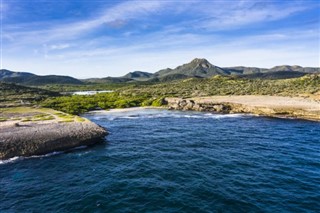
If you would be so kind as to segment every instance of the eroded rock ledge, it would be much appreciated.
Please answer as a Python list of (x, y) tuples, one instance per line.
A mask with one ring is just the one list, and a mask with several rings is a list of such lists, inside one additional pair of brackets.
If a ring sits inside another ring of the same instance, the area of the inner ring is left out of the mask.
[(277, 117), (288, 117), (297, 118), (320, 121), (320, 105), (319, 101), (309, 99), (273, 96), (211, 96), (213, 97), (190, 98), (186, 99), (178, 98), (166, 98), (168, 105), (169, 109), (180, 110), (185, 110), (206, 111), (222, 113), (248, 113), (268, 116)]
[(36, 123), (25, 124), (21, 124), (18, 126), (6, 127), (0, 129), (0, 159), (6, 159), (18, 156), (24, 156), (41, 155), (56, 151), (61, 151), (85, 145), (91, 145), (100, 141), (108, 134), (105, 129), (91, 122), (87, 121), (85, 122), (58, 123), (34, 124)]
[(91, 145), (104, 140), (105, 137), (108, 133), (104, 128), (84, 118), (70, 115), (54, 110), (42, 108), (35, 108), (23, 107), (21, 108), (15, 108), (1, 109), (0, 114), (2, 120), (0, 123), (0, 159), (2, 160), (18, 156), (24, 156), (41, 155), (57, 151), (63, 151), (77, 147), (87, 145)]

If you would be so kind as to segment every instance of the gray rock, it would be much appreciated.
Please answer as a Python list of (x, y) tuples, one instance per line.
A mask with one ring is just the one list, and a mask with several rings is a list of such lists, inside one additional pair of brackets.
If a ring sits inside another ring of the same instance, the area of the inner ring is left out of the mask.
[(6, 159), (18, 156), (24, 156), (41, 155), (56, 151), (62, 151), (81, 146), (94, 144), (103, 140), (108, 133), (105, 129), (91, 122), (88, 121), (84, 122), (77, 122), (53, 123), (41, 124), (35, 123), (14, 125), (0, 128), (0, 159)]

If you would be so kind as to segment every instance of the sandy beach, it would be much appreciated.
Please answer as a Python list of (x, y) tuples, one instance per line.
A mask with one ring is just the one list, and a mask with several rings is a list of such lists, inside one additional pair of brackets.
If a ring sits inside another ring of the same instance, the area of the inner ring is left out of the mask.
[(204, 97), (194, 98), (194, 100), (196, 100), (204, 102), (209, 102), (213, 100), (219, 102), (225, 102), (242, 104), (250, 106), (263, 107), (278, 108), (282, 108), (299, 109), (309, 111), (318, 111), (320, 114), (320, 101), (315, 100), (311, 99), (296, 97), (292, 97), (270, 96), (263, 96), (251, 95), (248, 95), (244, 96), (220, 96)]

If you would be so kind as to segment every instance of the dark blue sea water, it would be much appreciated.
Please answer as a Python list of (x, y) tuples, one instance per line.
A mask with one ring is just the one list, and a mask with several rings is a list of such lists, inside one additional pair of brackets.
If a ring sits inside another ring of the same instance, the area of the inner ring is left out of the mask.
[(125, 112), (93, 113), (86, 115), (89, 119), (107, 128), (110, 132), (106, 143), (91, 147), (44, 157), (20, 159), (0, 163), (0, 212), (206, 212), (320, 212), (320, 123), (307, 121), (236, 115), (217, 115), (208, 113), (182, 112), (150, 109)]

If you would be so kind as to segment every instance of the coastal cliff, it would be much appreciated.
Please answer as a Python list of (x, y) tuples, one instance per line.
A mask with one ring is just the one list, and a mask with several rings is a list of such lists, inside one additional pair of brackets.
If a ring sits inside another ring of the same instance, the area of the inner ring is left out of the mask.
[[(0, 159), (2, 160), (18, 156), (22, 156), (43, 155), (51, 152), (68, 150), (76, 147), (94, 144), (103, 140), (108, 133), (104, 128), (97, 125), (86, 119), (75, 116), (68, 115), (54, 110), (32, 109), (28, 110), (24, 109), (22, 114), (21, 110), (13, 112), (3, 112), (0, 114), (11, 115), (9, 120), (0, 122)], [(26, 120), (26, 114), (29, 115)], [(22, 119), (21, 116), (25, 116)]]
[(207, 111), (221, 113), (248, 113), (267, 116), (278, 117), (286, 117), (297, 118), (320, 121), (320, 102), (316, 100), (295, 97), (263, 96), (249, 96), (219, 96), (191, 98), (186, 99), (178, 98), (165, 98), (168, 104), (168, 108), (174, 110), (184, 110)]

